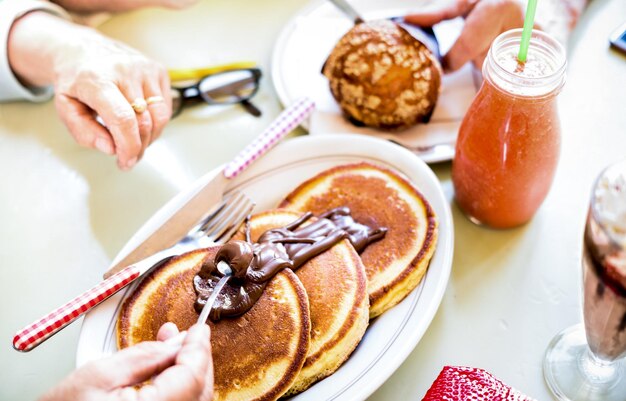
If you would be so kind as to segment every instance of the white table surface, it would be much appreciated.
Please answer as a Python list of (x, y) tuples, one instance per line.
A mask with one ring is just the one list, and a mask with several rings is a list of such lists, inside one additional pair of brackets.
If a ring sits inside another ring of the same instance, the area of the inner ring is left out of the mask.
[[(14, 331), (97, 282), (113, 256), (148, 217), (185, 185), (230, 158), (256, 135), (281, 110), (269, 78), (271, 49), (283, 25), (306, 2), (281, 0), (206, 0), (185, 11), (145, 10), (114, 17), (101, 26), (103, 32), (126, 42), (173, 68), (214, 64), (240, 60), (256, 60), (266, 75), (255, 101), (265, 114), (257, 120), (236, 107), (193, 109), (171, 123), (132, 172), (120, 172), (111, 158), (76, 146), (57, 117), (52, 102), (39, 105), (21, 103), (0, 105), (0, 340), (0, 400), (32, 400), (72, 371), (80, 325), (78, 321), (30, 354), (19, 354), (10, 347)], [(563, 143), (559, 168), (549, 196), (533, 220), (524, 227), (503, 232), (473, 226), (454, 205), (449, 162), (433, 166), (451, 202), (455, 221), (455, 251), (452, 275), (443, 302), (427, 333), (407, 360), (385, 384), (370, 397), (371, 401), (420, 400), (444, 365), (464, 365), (485, 368), (499, 378), (541, 401), (551, 399), (542, 377), (542, 355), (549, 341), (559, 330), (580, 321), (580, 264), (581, 236), (591, 183), (603, 165), (626, 156), (626, 58), (608, 48), (607, 35), (626, 19), (625, 0), (594, 0), (580, 21), (570, 42), (568, 81), (560, 97)]]

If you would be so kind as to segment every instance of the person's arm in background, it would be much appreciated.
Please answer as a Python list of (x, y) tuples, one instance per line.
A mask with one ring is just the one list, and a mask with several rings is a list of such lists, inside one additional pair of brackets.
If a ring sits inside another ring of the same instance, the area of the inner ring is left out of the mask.
[(543, 0), (538, 2), (538, 7), (535, 19), (542, 30), (550, 34), (559, 40), (564, 45), (566, 45), (571, 32), (575, 27), (580, 17), (588, 3), (588, 0)]
[(198, 0), (51, 0), (55, 3), (72, 12), (80, 13), (103, 12), (116, 12), (127, 11), (147, 7), (163, 7), (173, 9), (181, 9), (195, 3)]
[[(522, 28), (527, 1), (519, 0), (448, 0), (423, 11), (405, 16), (405, 20), (410, 23), (421, 26), (431, 26), (445, 20), (461, 17), (465, 18), (465, 25), (458, 39), (443, 59), (444, 67), (447, 71), (454, 71), (462, 67), (465, 63), (472, 61), (477, 68), (481, 68), (492, 41), (501, 33), (511, 29)], [(549, 33), (565, 44), (570, 32), (575, 25), (588, 0), (543, 0), (538, 2), (535, 23), (536, 27)]]
[[(146, 147), (158, 137), (171, 116), (171, 98), (169, 78), (164, 67), (125, 45), (104, 36), (91, 28), (80, 26), (46, 12), (34, 11), (17, 17), (9, 26), (6, 41), (0, 44), (6, 46), (6, 71), (0, 77), (0, 81), (6, 81), (8, 74), (13, 80), (17, 79), (24, 87), (39, 88), (53, 85), (55, 92), (55, 105), (59, 115), (79, 145), (95, 148), (107, 154), (116, 154), (119, 168), (129, 169), (140, 159)], [(146, 99), (151, 97), (162, 100), (149, 105), (146, 112), (136, 114), (130, 104), (136, 99)], [(107, 128), (97, 123), (96, 114), (101, 117)], [(2, 7), (13, 0), (0, 1)]]
[[(213, 373), (209, 329), (206, 324), (197, 324), (191, 327), (186, 336), (179, 335), (176, 326), (167, 322), (159, 331), (156, 342), (145, 342), (122, 350), (107, 358), (90, 362), (72, 373), (58, 385), (42, 397), (39, 401), (120, 401), (125, 400), (148, 401), (165, 401), (186, 400), (211, 401), (213, 394)], [(146, 381), (150, 381), (138, 389), (133, 386)]]

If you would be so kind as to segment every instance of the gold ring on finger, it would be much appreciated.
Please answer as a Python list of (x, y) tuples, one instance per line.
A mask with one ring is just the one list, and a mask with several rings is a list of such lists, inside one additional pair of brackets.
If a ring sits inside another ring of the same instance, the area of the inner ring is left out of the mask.
[(164, 102), (164, 98), (161, 96), (151, 96), (146, 99), (147, 106), (148, 105), (149, 105), (157, 103)]
[(147, 110), (147, 106), (148, 104), (146, 100), (142, 98), (136, 98), (131, 104), (131, 106), (136, 113), (140, 114), (146, 111)]

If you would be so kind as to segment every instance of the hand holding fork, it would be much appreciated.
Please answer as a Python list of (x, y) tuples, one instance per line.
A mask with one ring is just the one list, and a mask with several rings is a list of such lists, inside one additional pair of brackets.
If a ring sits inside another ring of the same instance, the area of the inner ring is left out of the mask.
[(123, 288), (137, 279), (143, 272), (147, 273), (162, 261), (176, 255), (195, 249), (225, 243), (234, 233), (240, 225), (253, 209), (254, 203), (242, 193), (237, 192), (227, 196), (222, 204), (199, 224), (189, 232), (187, 236), (178, 243), (122, 270), (23, 329), (16, 334), (13, 340), (13, 346), (16, 350), (24, 352), (30, 351), (82, 315)]

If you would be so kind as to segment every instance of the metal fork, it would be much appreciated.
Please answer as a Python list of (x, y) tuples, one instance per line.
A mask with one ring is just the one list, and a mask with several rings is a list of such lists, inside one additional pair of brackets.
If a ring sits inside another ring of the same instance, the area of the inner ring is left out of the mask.
[(222, 244), (229, 240), (254, 207), (254, 203), (241, 192), (234, 192), (225, 196), (223, 202), (197, 225), (178, 243), (122, 270), (115, 274), (41, 318), (32, 323), (16, 333), (13, 340), (13, 347), (18, 351), (27, 352), (35, 348), (78, 318), (143, 275), (149, 272), (166, 259), (192, 250), (216, 244)]
[(238, 191), (234, 191), (225, 196), (222, 203), (215, 208), (180, 241), (172, 247), (163, 250), (139, 263), (150, 260), (149, 264), (154, 264), (168, 257), (186, 252), (195, 249), (202, 248), (217, 244), (222, 244), (228, 241), (239, 227), (255, 206), (254, 202), (247, 197), (244, 193)]

